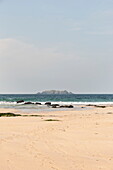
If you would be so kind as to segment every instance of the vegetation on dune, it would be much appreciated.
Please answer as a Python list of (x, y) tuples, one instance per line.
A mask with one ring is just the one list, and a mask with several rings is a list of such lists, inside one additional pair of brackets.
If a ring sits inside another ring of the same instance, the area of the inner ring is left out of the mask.
[(0, 117), (10, 117), (21, 116), (20, 114), (8, 113), (0, 113)]
[[(31, 117), (43, 117), (43, 115), (24, 115), (11, 113), (0, 113), (0, 117), (14, 117), (19, 116), (28, 117), (26, 116)], [(47, 119), (44, 121), (59, 121), (61, 120), (55, 119)]]
[(37, 117), (43, 117), (43, 115), (30, 115), (28, 116)]
[(44, 121), (59, 121), (61, 120), (53, 119), (47, 119)]

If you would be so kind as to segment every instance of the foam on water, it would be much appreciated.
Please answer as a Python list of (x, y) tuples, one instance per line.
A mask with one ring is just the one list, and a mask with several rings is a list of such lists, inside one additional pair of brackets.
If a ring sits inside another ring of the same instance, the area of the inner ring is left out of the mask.
[(12, 102), (0, 101), (0, 105), (17, 105), (17, 102)]
[[(88, 104), (95, 105), (108, 105), (113, 104), (113, 102), (65, 102), (59, 101), (61, 102), (55, 101), (57, 102), (53, 101), (55, 102), (51, 102), (51, 104), (67, 105), (90, 105)], [(24, 102), (21, 103), (13, 102), (0, 101), (0, 105), (3, 106), (7, 106), (5, 105), (9, 106), (13, 105), (11, 106), (18, 106), (23, 105), (26, 103)], [(44, 102), (36, 101), (39, 102), (43, 105), (45, 105), (46, 102)], [(37, 102), (32, 102), (34, 104)]]

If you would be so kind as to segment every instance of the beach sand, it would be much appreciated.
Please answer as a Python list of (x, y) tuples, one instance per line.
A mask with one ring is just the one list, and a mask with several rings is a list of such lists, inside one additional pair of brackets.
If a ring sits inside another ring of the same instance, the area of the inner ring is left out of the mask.
[[(43, 113), (36, 113), (40, 116), (36, 117), (28, 117), (30, 116), (22, 117), (0, 117), (0, 170), (113, 170), (113, 107), (99, 108), (95, 108), (93, 106), (90, 110), (70, 111), (59, 111)], [(18, 111), (14, 109), (0, 109), (0, 113), (5, 112), (9, 112), (18, 113)], [(60, 121), (44, 121), (49, 119)]]

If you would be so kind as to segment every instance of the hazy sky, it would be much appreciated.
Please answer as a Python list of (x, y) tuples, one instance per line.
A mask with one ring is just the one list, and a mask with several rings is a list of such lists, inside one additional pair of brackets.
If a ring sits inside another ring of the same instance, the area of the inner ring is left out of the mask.
[(78, 93), (113, 93), (113, 0), (0, 0), (0, 93), (35, 93), (39, 91), (51, 89), (66, 90)]

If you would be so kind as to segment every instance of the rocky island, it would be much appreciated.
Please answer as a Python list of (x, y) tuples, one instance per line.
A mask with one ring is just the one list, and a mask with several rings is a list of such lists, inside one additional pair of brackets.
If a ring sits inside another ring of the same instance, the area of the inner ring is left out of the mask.
[(39, 94), (51, 94), (64, 95), (62, 94), (66, 95), (70, 94), (74, 94), (74, 93), (66, 91), (67, 90), (60, 91), (62, 90), (46, 90), (44, 91), (36, 93)]

